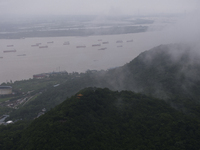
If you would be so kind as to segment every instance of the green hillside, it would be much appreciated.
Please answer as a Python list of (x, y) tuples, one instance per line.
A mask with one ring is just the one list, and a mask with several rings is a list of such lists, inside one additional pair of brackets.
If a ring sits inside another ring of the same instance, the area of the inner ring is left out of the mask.
[(172, 44), (170, 45), (161, 45), (150, 50), (142, 53), (137, 57), (127, 64), (121, 67), (116, 69), (109, 72), (110, 76), (108, 82), (112, 83), (116, 83), (113, 87), (115, 88), (120, 87), (120, 89), (132, 90), (137, 92), (141, 92), (146, 94), (155, 96), (164, 99), (168, 99), (173, 98), (177, 96), (181, 96), (185, 98), (195, 99), (196, 100), (200, 98), (200, 91), (199, 93), (200, 87), (200, 56), (198, 52), (195, 48), (187, 45), (181, 44)]
[[(48, 110), (45, 114), (31, 122), (19, 121), (16, 123), (5, 126), (0, 126), (0, 149), (85, 149), (148, 149), (158, 150), (162, 149), (187, 150), (199, 150), (200, 130), (200, 58), (197, 48), (182, 44), (173, 44), (169, 45), (161, 45), (150, 50), (144, 52), (130, 62), (120, 67), (105, 71), (88, 71), (84, 73), (78, 73), (62, 75), (62, 81), (57, 82), (60, 86), (46, 86), (51, 81), (56, 82), (56, 77), (53, 79), (46, 79), (45, 86), (41, 86), (43, 91), (33, 100), (11, 113), (11, 119), (16, 119), (31, 120), (37, 116), (40, 111), (44, 108)], [(25, 81), (27, 86), (29, 81)], [(82, 93), (82, 97), (77, 95)]]
[[(167, 150), (171, 149), (178, 150), (186, 150), (190, 149), (197, 150), (200, 148), (200, 125), (199, 127), (200, 122), (198, 119), (192, 118), (178, 111), (162, 100), (157, 99), (129, 91), (111, 91), (107, 88), (103, 89), (97, 88), (87, 88), (82, 90), (53, 109), (44, 115), (35, 120), (20, 134), (17, 142), (10, 149), (67, 149), (86, 149), (84, 150), (93, 149), (117, 149), (121, 150), (132, 149)], [(82, 94), (83, 95), (78, 97), (78, 94)], [(3, 144), (0, 148), (3, 149)]]
[[(14, 111), (11, 115), (11, 119), (32, 119), (37, 116), (37, 115), (42, 108), (49, 110), (59, 104), (67, 98), (71, 96), (80, 90), (86, 87), (93, 87), (108, 88), (112, 90), (128, 90), (141, 93), (166, 100), (172, 103), (170, 104), (182, 111), (187, 111), (187, 113), (195, 112), (195, 116), (198, 111), (199, 107), (200, 89), (200, 56), (197, 50), (193, 47), (183, 44), (171, 44), (167, 45), (161, 45), (151, 49), (142, 53), (130, 62), (120, 67), (113, 69), (105, 71), (88, 71), (84, 73), (76, 73), (70, 77), (66, 77), (67, 80), (60, 82), (60, 86), (56, 87), (57, 88), (52, 87), (47, 89), (34, 100), (27, 104), (26, 106)], [(62, 78), (64, 79), (64, 75)]]

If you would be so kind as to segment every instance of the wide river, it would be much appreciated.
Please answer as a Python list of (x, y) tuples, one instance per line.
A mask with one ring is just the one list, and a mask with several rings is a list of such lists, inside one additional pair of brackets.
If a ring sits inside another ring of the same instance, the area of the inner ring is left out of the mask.
[[(129, 34), (113, 35), (94, 36), (80, 37), (52, 37), (36, 38), (14, 39), (0, 39), (0, 71), (1, 69), (0, 78), (0, 83), (13, 81), (32, 78), (34, 74), (63, 71), (72, 72), (84, 72), (89, 69), (92, 70), (105, 70), (114, 67), (121, 66), (129, 62), (133, 59), (140, 53), (153, 47), (165, 43), (161, 43), (156, 37), (160, 34), (158, 31), (154, 32), (149, 32)], [(86, 46), (83, 48), (77, 48), (77, 46)], [(92, 46), (95, 44), (99, 44), (102, 46)], [(69, 45), (65, 45), (63, 44), (68, 42), (69, 42)], [(38, 46), (35, 44), (40, 43)], [(40, 48), (44, 46), (46, 48)]]

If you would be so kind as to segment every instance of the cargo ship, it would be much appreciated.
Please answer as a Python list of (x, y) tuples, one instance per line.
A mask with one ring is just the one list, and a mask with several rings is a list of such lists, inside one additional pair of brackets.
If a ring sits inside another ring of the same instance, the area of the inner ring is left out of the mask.
[(19, 56), (26, 56), (26, 54), (18, 54), (20, 55), (16, 55)]
[(92, 45), (93, 47), (97, 46), (101, 46), (101, 44), (94, 44)]
[(120, 46), (116, 46), (120, 48), (120, 47), (124, 47), (122, 45), (118, 45)]
[(63, 45), (67, 45), (71, 44), (67, 41), (68, 42), (64, 42)]
[(127, 40), (127, 42), (133, 42), (133, 40)]
[(99, 50), (103, 50), (108, 49), (106, 47), (104, 48), (97, 49)]
[(102, 44), (108, 44), (110, 42), (102, 42)]
[(48, 46), (39, 46), (39, 48), (48, 48)]
[(11, 52), (16, 52), (16, 50), (6, 50), (2, 52), (6, 53)]
[(7, 45), (7, 47), (13, 47), (15, 45)]
[(42, 43), (37, 43), (33, 45), (30, 46), (34, 47), (38, 46)]
[(36, 44), (34, 45), (30, 45), (33, 47), (40, 46)]
[(76, 46), (76, 48), (86, 48), (86, 46)]
[(117, 43), (123, 43), (123, 41), (122, 40), (118, 40), (118, 41), (115, 42)]

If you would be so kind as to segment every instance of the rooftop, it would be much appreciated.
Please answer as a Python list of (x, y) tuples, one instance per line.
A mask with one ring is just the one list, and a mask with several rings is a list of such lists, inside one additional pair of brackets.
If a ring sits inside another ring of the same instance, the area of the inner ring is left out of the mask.
[(11, 89), (13, 87), (9, 86), (0, 86), (0, 89)]

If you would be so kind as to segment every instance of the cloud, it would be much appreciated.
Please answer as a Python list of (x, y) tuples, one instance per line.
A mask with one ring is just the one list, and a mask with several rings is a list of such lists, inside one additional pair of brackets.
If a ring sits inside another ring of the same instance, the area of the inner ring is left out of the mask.
[(196, 0), (150, 0), (152, 1), (146, 0), (94, 0), (83, 0), (85, 1), (79, 0), (24, 0), (0, 0), (0, 4), (1, 14), (27, 14), (37, 14), (35, 15), (42, 14), (109, 14), (111, 9), (112, 8), (116, 9), (122, 14), (131, 14), (138, 13), (138, 11), (141, 13), (179, 13), (185, 11), (190, 11), (196, 9), (198, 1)]

